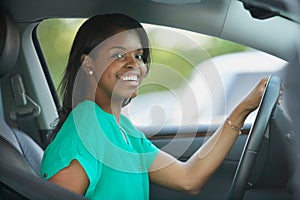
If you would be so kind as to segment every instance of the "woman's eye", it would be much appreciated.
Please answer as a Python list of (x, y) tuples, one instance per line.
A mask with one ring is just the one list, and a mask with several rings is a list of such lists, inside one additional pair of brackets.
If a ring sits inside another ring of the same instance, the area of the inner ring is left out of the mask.
[(136, 59), (141, 60), (143, 60), (143, 54), (138, 54), (137, 56), (136, 54)]
[(124, 54), (115, 54), (111, 57), (118, 59), (120, 59), (124, 58)]

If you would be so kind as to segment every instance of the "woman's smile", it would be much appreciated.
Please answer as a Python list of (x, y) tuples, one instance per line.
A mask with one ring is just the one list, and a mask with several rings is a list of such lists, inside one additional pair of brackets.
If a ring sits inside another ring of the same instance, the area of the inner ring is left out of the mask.
[(139, 72), (135, 70), (136, 71), (130, 71), (126, 73), (122, 74), (118, 74), (117, 77), (118, 81), (121, 81), (122, 84), (124, 84), (137, 87), (138, 86), (140, 85), (141, 81), (140, 76), (141, 76)]

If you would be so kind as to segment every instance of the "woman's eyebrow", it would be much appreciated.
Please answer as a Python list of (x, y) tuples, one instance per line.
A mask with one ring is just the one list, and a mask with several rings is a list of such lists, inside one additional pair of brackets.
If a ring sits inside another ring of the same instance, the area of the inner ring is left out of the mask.
[(109, 48), (110, 50), (113, 49), (119, 49), (126, 50), (126, 48), (121, 46), (113, 46)]
[[(119, 49), (126, 50), (128, 49), (122, 46), (113, 46), (109, 48), (110, 50), (115, 49)], [(137, 48), (139, 49), (135, 49), (132, 51), (143, 51), (143, 48)]]

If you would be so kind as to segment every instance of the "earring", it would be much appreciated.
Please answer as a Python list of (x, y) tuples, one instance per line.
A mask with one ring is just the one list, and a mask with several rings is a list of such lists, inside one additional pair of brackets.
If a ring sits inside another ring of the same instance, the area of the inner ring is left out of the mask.
[(91, 69), (89, 72), (89, 75), (93, 75), (93, 71)]

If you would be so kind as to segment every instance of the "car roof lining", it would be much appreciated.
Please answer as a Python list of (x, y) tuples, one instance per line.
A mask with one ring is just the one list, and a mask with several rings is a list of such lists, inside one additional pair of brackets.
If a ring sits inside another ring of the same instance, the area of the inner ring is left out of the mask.
[[(59, 0), (46, 1), (32, 0), (23, 1), (15, 0), (3, 0), (2, 4), (11, 14), (17, 23), (31, 23), (40, 21), (46, 18), (87, 18), (94, 15), (104, 13), (126, 13), (144, 23), (148, 23), (167, 26), (189, 30), (211, 35), (216, 36), (220, 33), (222, 27), (225, 19), (230, 0), (217, 1), (215, 0), (203, 0), (199, 3), (187, 4), (177, 4), (173, 5), (160, 3), (156, 3), (152, 1), (128, 0), (116, 0), (112, 1), (106, 0), (101, 1), (97, 0), (92, 0), (88, 3), (84, 0), (64, 0), (63, 2)], [(35, 12), (31, 11), (35, 8)], [(213, 23), (210, 22), (213, 18)]]
[[(299, 33), (299, 25), (283, 18), (278, 16), (270, 18), (265, 20), (253, 19), (248, 11), (240, 8), (243, 7), (243, 3), (239, 1), (232, 1), (230, 5), (227, 17), (224, 24), (220, 38), (228, 40), (237, 42), (237, 43), (252, 47), (283, 59), (287, 61), (293, 59), (294, 53), (298, 43)], [(256, 42), (258, 35), (261, 39), (260, 38), (260, 42)], [(236, 16), (240, 16), (238, 20), (236, 20)], [(248, 24), (250, 26), (244, 26), (244, 24)]]

